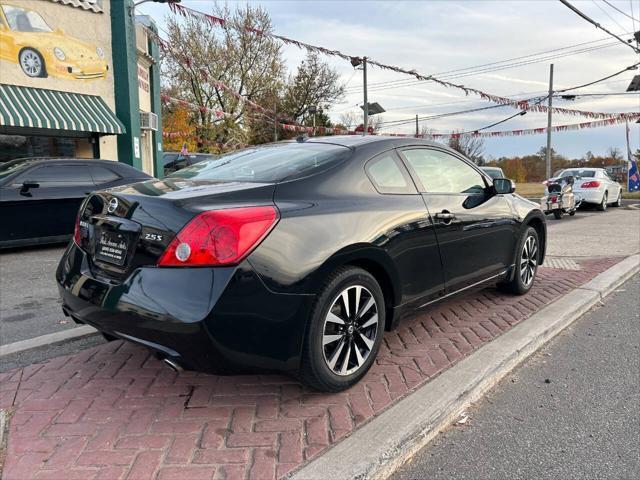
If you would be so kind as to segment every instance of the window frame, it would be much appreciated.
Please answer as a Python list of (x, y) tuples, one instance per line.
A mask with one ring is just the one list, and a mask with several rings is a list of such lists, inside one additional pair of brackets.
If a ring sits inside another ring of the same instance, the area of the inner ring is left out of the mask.
[(430, 150), (446, 154), (462, 162), (479, 174), (483, 181), (485, 186), (483, 195), (486, 195), (487, 191), (493, 184), (493, 180), (474, 163), (465, 157), (445, 149), (433, 146), (421, 145), (412, 145), (398, 148), (402, 161), (412, 177), (417, 188), (420, 193), (432, 195), (455, 195), (464, 196), (479, 195), (482, 193), (446, 192), (429, 192), (422, 183), (419, 176), (408, 160), (403, 151), (414, 150)]
[[(365, 174), (377, 192), (382, 195), (415, 195), (419, 194), (418, 187), (396, 149), (391, 149), (377, 154), (365, 162), (364, 167)], [(408, 185), (405, 187), (384, 187), (378, 184), (370, 173), (371, 166), (383, 157), (390, 155)]]

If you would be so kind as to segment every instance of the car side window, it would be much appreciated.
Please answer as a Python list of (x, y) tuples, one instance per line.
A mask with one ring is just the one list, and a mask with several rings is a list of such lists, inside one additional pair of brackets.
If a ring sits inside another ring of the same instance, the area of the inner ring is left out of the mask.
[(36, 182), (42, 187), (60, 187), (83, 186), (93, 185), (93, 180), (87, 165), (54, 165), (50, 166), (41, 166), (26, 173), (20, 181), (26, 180)]
[(121, 177), (111, 170), (105, 167), (99, 166), (91, 166), (91, 172), (93, 180), (96, 185), (112, 182), (119, 179)]
[(420, 148), (402, 150), (402, 152), (409, 165), (422, 185), (423, 190), (428, 193), (469, 194), (479, 194), (485, 192), (486, 184), (483, 177), (479, 172), (462, 160), (440, 150)]
[(393, 150), (379, 155), (368, 161), (365, 167), (365, 171), (379, 193), (384, 194), (416, 194), (417, 192), (408, 173)]

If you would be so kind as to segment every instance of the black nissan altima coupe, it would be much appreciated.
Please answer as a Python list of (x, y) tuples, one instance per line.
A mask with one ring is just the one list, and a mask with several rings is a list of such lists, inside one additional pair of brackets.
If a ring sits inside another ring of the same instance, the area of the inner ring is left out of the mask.
[(108, 338), (123, 338), (154, 350), (172, 366), (211, 372), (269, 371), (278, 370), (297, 374), (304, 383), (324, 391), (340, 391), (360, 380), (374, 362), (385, 330), (394, 328), (403, 315), (464, 290), (494, 284), (514, 294), (527, 293), (545, 256), (546, 228), (544, 214), (532, 203), (514, 194), (513, 184), (507, 179), (492, 179), (457, 152), (435, 143), (414, 139), (351, 136), (318, 138), (253, 147), (183, 169), (169, 177), (92, 193), (81, 205), (74, 234), (56, 272), (65, 313), (78, 322), (94, 326)]

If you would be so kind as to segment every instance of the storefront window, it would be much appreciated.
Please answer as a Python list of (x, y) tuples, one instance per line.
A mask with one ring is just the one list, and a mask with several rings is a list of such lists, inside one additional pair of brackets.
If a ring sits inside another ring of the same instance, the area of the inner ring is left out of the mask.
[(6, 135), (0, 134), (0, 162), (6, 161), (18, 158), (33, 157), (61, 157), (92, 158), (92, 147), (87, 138), (55, 137), (36, 136)]

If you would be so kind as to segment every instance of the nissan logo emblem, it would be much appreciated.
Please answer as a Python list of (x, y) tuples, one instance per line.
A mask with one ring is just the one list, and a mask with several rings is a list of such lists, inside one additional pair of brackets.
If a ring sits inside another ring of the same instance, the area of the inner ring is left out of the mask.
[(115, 198), (113, 198), (109, 201), (107, 210), (110, 214), (111, 213), (115, 212), (118, 207), (118, 200)]

